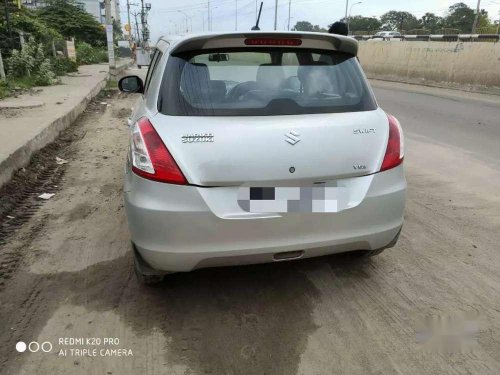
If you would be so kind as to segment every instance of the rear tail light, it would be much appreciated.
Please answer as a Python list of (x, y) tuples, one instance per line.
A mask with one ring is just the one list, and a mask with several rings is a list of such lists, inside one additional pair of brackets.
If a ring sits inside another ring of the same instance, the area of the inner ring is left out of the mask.
[(187, 181), (170, 153), (148, 119), (142, 117), (134, 126), (132, 133), (131, 151), (132, 167), (133, 172), (142, 177), (156, 181), (182, 185), (187, 184)]
[(398, 120), (392, 115), (388, 114), (387, 116), (389, 121), (389, 136), (386, 150), (383, 162), (381, 168), (381, 172), (395, 167), (399, 165), (403, 162), (404, 154), (404, 141), (402, 129)]
[(301, 39), (293, 38), (249, 38), (244, 40), (245, 45), (257, 46), (261, 45), (282, 46), (299, 46), (303, 43)]

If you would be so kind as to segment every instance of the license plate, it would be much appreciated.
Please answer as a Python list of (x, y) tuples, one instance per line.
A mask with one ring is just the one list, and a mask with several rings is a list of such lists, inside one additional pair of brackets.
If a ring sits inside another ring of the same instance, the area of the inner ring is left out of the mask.
[(347, 208), (348, 198), (347, 189), (343, 187), (314, 186), (310, 187), (240, 187), (238, 193), (238, 204), (243, 211), (254, 213), (272, 213), (301, 212), (312, 213), (338, 212)]

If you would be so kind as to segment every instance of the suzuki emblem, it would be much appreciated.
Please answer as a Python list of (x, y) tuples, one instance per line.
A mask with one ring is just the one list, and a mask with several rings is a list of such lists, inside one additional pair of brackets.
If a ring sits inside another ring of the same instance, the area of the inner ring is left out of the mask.
[(293, 145), (297, 144), (300, 140), (299, 136), (301, 135), (297, 132), (293, 130), (292, 130), (285, 134), (285, 141), (292, 145)]

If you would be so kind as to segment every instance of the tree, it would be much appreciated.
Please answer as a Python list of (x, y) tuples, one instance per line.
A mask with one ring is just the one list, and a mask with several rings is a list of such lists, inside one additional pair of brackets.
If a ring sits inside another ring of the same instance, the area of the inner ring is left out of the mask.
[[(349, 29), (353, 31), (376, 31), (381, 29), (382, 24), (377, 18), (373, 17), (365, 17), (360, 15), (356, 15), (349, 18)], [(341, 21), (347, 23), (344, 17)]]
[(394, 10), (386, 13), (381, 16), (380, 20), (384, 29), (393, 30), (397, 30), (402, 31), (419, 28), (419, 23), (416, 17), (412, 14), (408, 12), (402, 11), (394, 11)]
[[(445, 27), (458, 29), (460, 33), (470, 33), (472, 29), (473, 21), (474, 23), (475, 14), (474, 10), (468, 6), (464, 3), (457, 3), (449, 7), (448, 15), (444, 20)], [(480, 12), (479, 18), (478, 27), (485, 27), (490, 25), (490, 21), (488, 17), (488, 12), (483, 9)]]
[(90, 14), (84, 10), (73, 0), (47, 0), (47, 6), (40, 8), (37, 12), (38, 16), (45, 24), (50, 25), (62, 35), (67, 38), (73, 37), (79, 41), (83, 41), (95, 46), (100, 46), (105, 44), (105, 31), (101, 24)]
[(307, 21), (298, 21), (292, 30), (295, 31), (302, 31), (321, 32), (326, 32), (327, 30), (323, 28), (322, 28), (318, 25), (314, 25)]
[(421, 27), (432, 32), (433, 33), (437, 31), (439, 29), (443, 27), (443, 22), (444, 22), (443, 18), (438, 16), (433, 13), (428, 12), (423, 15), (419, 21), (421, 26)]
[(117, 20), (113, 19), (112, 23), (113, 27), (113, 36), (114, 40), (123, 40), (124, 38), (122, 29), (120, 24)]
[[(35, 12), (24, 7), (20, 9), (11, 2), (7, 3), (10, 17), (9, 18), (9, 30), (6, 23), (0, 25), (0, 48), (4, 54), (4, 58), (8, 57), (13, 49), (20, 49), (20, 43), (19, 32), (24, 31), (26, 40), (30, 35), (37, 41), (46, 44), (54, 40), (63, 39), (63, 37), (55, 30), (47, 25), (37, 17)], [(0, 5), (0, 19), (5, 19), (5, 8)]]

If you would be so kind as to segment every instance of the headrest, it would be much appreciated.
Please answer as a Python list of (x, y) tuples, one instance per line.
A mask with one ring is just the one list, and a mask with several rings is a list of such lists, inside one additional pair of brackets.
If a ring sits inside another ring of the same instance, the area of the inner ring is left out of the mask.
[(213, 95), (216, 99), (220, 99), (224, 97), (227, 93), (226, 83), (224, 81), (220, 80), (210, 80), (209, 83), (210, 95)]
[(208, 67), (204, 64), (198, 63), (186, 63), (183, 69), (181, 80), (181, 87), (183, 91), (184, 95), (188, 101), (193, 102), (198, 100), (205, 93), (209, 93), (209, 83), (210, 79)]
[(307, 65), (300, 65), (297, 71), (297, 75), (299, 79), (303, 84), (305, 82), (306, 76), (312, 69), (312, 68), (316, 69), (319, 66), (327, 66), (329, 65), (325, 62), (321, 61), (316, 61), (312, 62)]
[(278, 89), (284, 80), (285, 76), (282, 66), (278, 65), (270, 64), (261, 64), (257, 70), (257, 74), (256, 81), (260, 88), (267, 89)]
[(319, 61), (308, 65), (303, 65), (299, 67), (297, 73), (298, 77), (304, 88), (304, 92), (308, 95), (313, 95), (319, 92), (323, 92), (334, 93), (334, 84), (332, 80), (332, 72), (329, 65), (324, 62)]

